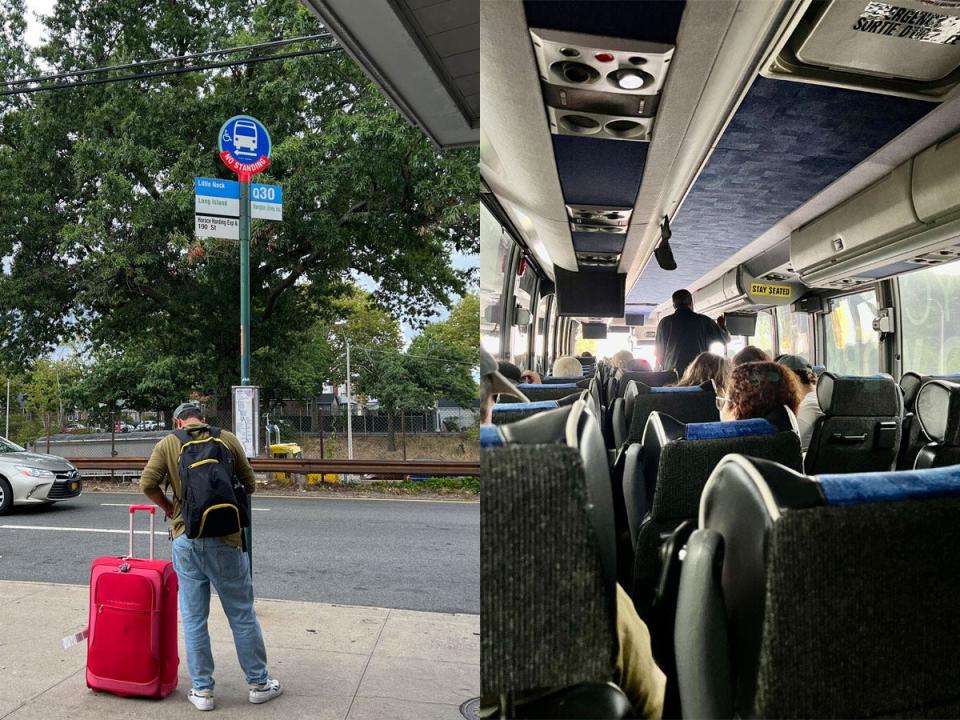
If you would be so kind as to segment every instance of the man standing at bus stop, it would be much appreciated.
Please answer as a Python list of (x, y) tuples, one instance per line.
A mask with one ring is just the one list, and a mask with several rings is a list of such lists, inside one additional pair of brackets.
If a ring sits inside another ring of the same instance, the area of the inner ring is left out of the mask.
[(687, 367), (701, 352), (708, 351), (712, 343), (717, 342), (725, 344), (730, 341), (730, 336), (724, 327), (722, 315), (718, 323), (707, 316), (694, 312), (692, 295), (687, 289), (674, 291), (672, 298), (675, 313), (660, 320), (656, 335), (656, 356), (659, 369), (665, 371), (676, 370), (678, 377), (682, 376)]
[[(265, 647), (260, 626), (253, 606), (254, 596), (248, 556), (242, 550), (242, 532), (221, 536), (187, 538), (181, 503), (183, 495), (179, 466), (182, 443), (176, 434), (170, 434), (157, 443), (141, 476), (140, 489), (170, 518), (173, 541), (172, 556), (179, 583), (179, 598), (191, 684), (188, 699), (198, 710), (214, 710), (214, 664), (207, 624), (212, 582), (233, 632), (238, 659), (249, 686), (249, 702), (257, 704), (268, 701), (282, 693), (280, 682), (269, 675)], [(255, 491), (255, 474), (236, 435), (225, 430), (219, 430), (219, 438), (232, 454), (234, 472), (248, 495)], [(211, 438), (210, 426), (203, 422), (200, 407), (187, 401), (177, 407), (173, 414), (176, 431), (186, 430), (194, 441), (202, 441)], [(172, 503), (161, 488), (164, 479), (168, 480), (174, 496)]]

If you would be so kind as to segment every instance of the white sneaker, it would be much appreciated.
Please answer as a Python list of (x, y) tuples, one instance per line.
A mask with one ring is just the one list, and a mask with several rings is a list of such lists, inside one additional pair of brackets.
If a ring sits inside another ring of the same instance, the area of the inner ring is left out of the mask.
[(188, 694), (188, 699), (198, 710), (205, 711), (210, 711), (214, 709), (215, 705), (213, 693), (212, 689), (197, 689), (191, 688)]
[(250, 685), (249, 696), (249, 702), (257, 704), (264, 703), (282, 694), (282, 687), (279, 681), (269, 676), (266, 682), (259, 684)]

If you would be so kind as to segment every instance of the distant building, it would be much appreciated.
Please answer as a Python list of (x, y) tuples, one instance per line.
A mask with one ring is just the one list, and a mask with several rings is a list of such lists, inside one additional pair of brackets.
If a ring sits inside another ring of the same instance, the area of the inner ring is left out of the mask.
[(470, 408), (462, 408), (458, 402), (447, 399), (442, 399), (437, 402), (435, 410), (436, 420), (436, 430), (440, 432), (464, 430), (476, 424), (479, 416), (479, 399), (475, 400)]

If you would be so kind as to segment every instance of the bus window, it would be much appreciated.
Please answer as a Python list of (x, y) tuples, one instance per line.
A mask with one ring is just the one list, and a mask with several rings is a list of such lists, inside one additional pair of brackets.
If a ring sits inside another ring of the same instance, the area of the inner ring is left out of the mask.
[(547, 341), (548, 331), (548, 323), (550, 319), (548, 315), (552, 295), (547, 295), (540, 298), (538, 304), (535, 322), (536, 326), (534, 369), (541, 373), (545, 372)]
[[(530, 325), (511, 325), (510, 332), (510, 343), (511, 361), (522, 369), (532, 368), (529, 355)], [(532, 317), (533, 312), (532, 301), (537, 279), (536, 274), (529, 265), (525, 264), (524, 273), (515, 276), (514, 305), (529, 311)]]
[(500, 357), (500, 328), (499, 324), (501, 295), (503, 290), (504, 273), (508, 262), (512, 243), (510, 238), (486, 207), (481, 203), (480, 222), (481, 233), (480, 324), (481, 346), (495, 357)]
[(904, 275), (898, 279), (900, 293), (902, 349), (903, 370), (934, 375), (960, 373), (960, 263), (951, 263)]
[(809, 317), (807, 313), (794, 313), (787, 305), (776, 309), (777, 334), (778, 338), (778, 354), (789, 354), (800, 355), (811, 361), (812, 353)]
[(775, 350), (773, 320), (772, 315), (768, 312), (758, 312), (755, 333), (750, 339), (749, 343), (763, 350), (772, 356), (776, 354)]
[(824, 317), (825, 331), (824, 363), (829, 371), (840, 374), (855, 375), (869, 375), (879, 372), (879, 334), (871, 327), (877, 311), (876, 291), (869, 291), (830, 299), (830, 312)]

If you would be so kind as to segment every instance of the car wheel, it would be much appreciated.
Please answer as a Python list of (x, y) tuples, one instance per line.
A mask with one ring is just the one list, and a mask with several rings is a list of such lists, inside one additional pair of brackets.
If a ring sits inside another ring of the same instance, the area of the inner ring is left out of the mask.
[(13, 505), (13, 494), (12, 489), (8, 481), (0, 475), (0, 516), (7, 514)]

